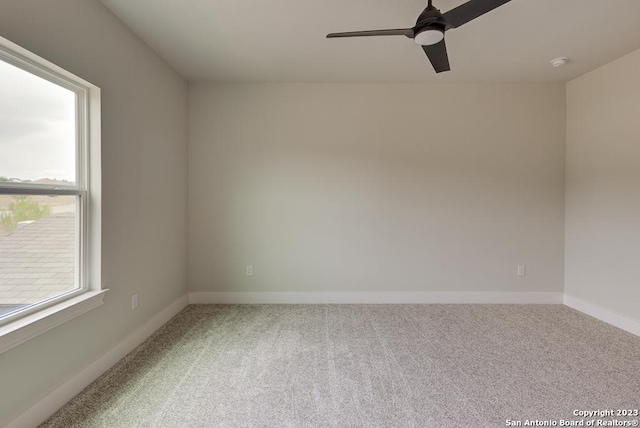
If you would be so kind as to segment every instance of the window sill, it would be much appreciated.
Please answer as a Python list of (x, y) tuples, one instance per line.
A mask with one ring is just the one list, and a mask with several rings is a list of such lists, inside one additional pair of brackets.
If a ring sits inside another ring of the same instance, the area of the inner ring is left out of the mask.
[(55, 305), (19, 319), (4, 326), (0, 327), (0, 354), (18, 345), (87, 312), (102, 305), (104, 301), (104, 297), (108, 289), (97, 291), (90, 291)]

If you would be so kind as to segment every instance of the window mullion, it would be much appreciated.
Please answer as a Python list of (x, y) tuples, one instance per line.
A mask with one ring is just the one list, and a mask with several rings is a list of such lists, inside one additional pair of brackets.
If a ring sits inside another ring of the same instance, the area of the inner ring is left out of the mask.
[(34, 186), (25, 186), (17, 185), (13, 186), (9, 185), (2, 185), (0, 188), (0, 195), (64, 195), (75, 196), (84, 194), (86, 191), (74, 188), (67, 189), (67, 188), (38, 187)]

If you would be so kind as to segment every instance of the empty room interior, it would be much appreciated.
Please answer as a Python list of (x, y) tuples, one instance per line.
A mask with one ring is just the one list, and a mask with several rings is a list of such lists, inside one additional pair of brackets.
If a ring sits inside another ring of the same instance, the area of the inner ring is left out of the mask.
[(406, 0), (246, 1), (200, 0), (0, 0), (0, 428), (56, 427), (387, 427), (638, 426), (640, 403), (640, 109), (640, 0)]

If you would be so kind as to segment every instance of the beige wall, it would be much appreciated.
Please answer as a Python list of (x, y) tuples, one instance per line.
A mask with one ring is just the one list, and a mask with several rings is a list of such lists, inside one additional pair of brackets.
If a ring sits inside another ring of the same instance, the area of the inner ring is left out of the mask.
[[(189, 212), (189, 291), (563, 291), (565, 110), (564, 84), (413, 84), (246, 84), (222, 85), (202, 83), (190, 85)], [(517, 264), (527, 265), (527, 277), (516, 277)], [(245, 276), (245, 265), (254, 265), (254, 276)]]
[(566, 294), (599, 305), (610, 311), (639, 321), (640, 284), (638, 270), (640, 254), (640, 115), (640, 50), (628, 55), (568, 83), (567, 88), (567, 172), (566, 195)]
[[(566, 92), (563, 84), (458, 84), (454, 85), (358, 84), (192, 84), (190, 89), (189, 212), (189, 288), (196, 291), (563, 291), (564, 257), (566, 293), (636, 319), (640, 292), (633, 263), (640, 252), (639, 139), (640, 55), (639, 51), (569, 83)], [(0, 355), (0, 380), (12, 388), (0, 390), (0, 426), (15, 417), (186, 291), (187, 259), (187, 88), (186, 83), (96, 0), (4, 0), (0, 17), (0, 34), (103, 88), (103, 278), (110, 290), (104, 306)], [(129, 308), (131, 293), (140, 294), (140, 307), (134, 313)], [(516, 264), (527, 264), (527, 277), (516, 277)], [(251, 278), (243, 273), (249, 263), (256, 272)], [(566, 237), (565, 232), (565, 137), (566, 146)]]
[[(102, 88), (103, 234), (103, 282), (110, 290), (103, 306), (0, 355), (0, 426), (21, 413), (70, 376), (93, 361), (160, 310), (186, 292), (187, 84), (96, 0), (2, 0), (0, 7), (0, 35), (63, 67)], [(140, 294), (139, 309), (131, 312), (130, 303), (132, 293)]]

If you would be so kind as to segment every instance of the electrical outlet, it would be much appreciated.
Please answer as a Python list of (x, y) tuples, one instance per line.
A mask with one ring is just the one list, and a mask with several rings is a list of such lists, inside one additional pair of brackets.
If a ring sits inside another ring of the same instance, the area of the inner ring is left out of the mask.
[(517, 275), (521, 277), (527, 276), (526, 275), (526, 266), (522, 265), (518, 265), (517, 270)]
[(252, 276), (253, 274), (253, 266), (251, 265), (247, 265), (246, 268), (246, 275), (248, 276)]
[(133, 294), (131, 300), (131, 309), (134, 310), (138, 307), (138, 296), (137, 294)]

